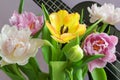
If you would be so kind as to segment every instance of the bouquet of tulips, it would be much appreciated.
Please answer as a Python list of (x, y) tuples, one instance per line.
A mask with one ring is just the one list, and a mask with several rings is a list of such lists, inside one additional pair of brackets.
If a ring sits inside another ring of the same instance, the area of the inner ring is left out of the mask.
[[(78, 12), (72, 13), (67, 12), (69, 11), (63, 10), (59, 10), (58, 12), (54, 12), (50, 14), (48, 13), (46, 8), (45, 7), (43, 3), (42, 7), (43, 15), (37, 16), (34, 13), (30, 12), (23, 12), (23, 10), (24, 0), (21, 0), (18, 12), (16, 11), (15, 10), (12, 16), (9, 20), (10, 21), (10, 25), (4, 25), (2, 28), (0, 35), (0, 58), (1, 56), (0, 65), (0, 69), (4, 71), (12, 80), (84, 80), (88, 72), (89, 72), (93, 79), (94, 80), (107, 80), (106, 72), (105, 72), (104, 68), (108, 62), (110, 63), (115, 61), (116, 59), (115, 53), (116, 49), (116, 46), (118, 42), (118, 38), (117, 37), (113, 35), (109, 35), (110, 27), (109, 25), (114, 25), (120, 22), (120, 8), (115, 8), (114, 5), (110, 4), (105, 4), (100, 7), (99, 7), (95, 4), (94, 4), (90, 7), (88, 7), (88, 11), (90, 12), (90, 22), (92, 23), (91, 27), (84, 23), (83, 17), (85, 17), (84, 12), (84, 10), (82, 10), (81, 14), (77, 13)], [(42, 49), (41, 50), (41, 54), (43, 55), (44, 59), (44, 60), (48, 66), (49, 71), (46, 73), (42, 71), (38, 63), (36, 58), (36, 54), (40, 54), (38, 52), (38, 48)], [(99, 24), (100, 22), (104, 23), (100, 26)], [(105, 29), (107, 28), (108, 30)]]

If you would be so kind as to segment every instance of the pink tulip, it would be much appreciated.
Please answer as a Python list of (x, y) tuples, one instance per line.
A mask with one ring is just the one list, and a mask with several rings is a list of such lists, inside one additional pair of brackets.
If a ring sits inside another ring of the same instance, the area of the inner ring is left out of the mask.
[(34, 16), (36, 15), (31, 12), (27, 13), (29, 12), (25, 12), (21, 14), (20, 14), (16, 12), (14, 12), (12, 16), (9, 20), (11, 25), (14, 25), (18, 27), (18, 29), (23, 28), (29, 27), (32, 33), (32, 35), (33, 35), (41, 29), (43, 24), (43, 16)]
[(115, 54), (114, 54), (116, 50), (115, 46), (116, 46), (118, 42), (118, 38), (117, 37), (112, 35), (110, 37), (108, 34), (104, 33), (93, 33), (91, 34), (85, 39), (83, 48), (87, 56), (88, 55), (103, 54), (104, 54), (104, 57), (94, 60), (88, 63), (88, 67), (90, 72), (95, 68), (100, 68), (105, 67), (105, 66), (107, 63), (108, 62), (110, 63), (115, 61), (116, 59), (116, 58)]

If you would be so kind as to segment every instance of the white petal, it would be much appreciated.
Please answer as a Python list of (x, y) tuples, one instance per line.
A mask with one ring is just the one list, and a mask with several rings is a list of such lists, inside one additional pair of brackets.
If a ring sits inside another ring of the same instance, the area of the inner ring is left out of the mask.
[(26, 29), (23, 28), (22, 30), (22, 28), (18, 30), (16, 26), (12, 26), (12, 27), (8, 25), (4, 25), (6, 26), (3, 26), (0, 36), (0, 48), (2, 52), (0, 52), (0, 56), (1, 56), (3, 61), (1, 61), (1, 65), (6, 65), (6, 63), (9, 64), (14, 64), (16, 63), (20, 65), (23, 65), (27, 63), (30, 57), (34, 57), (36, 54), (38, 50), (38, 48), (39, 48), (44, 44), (44, 40), (38, 39), (31, 39), (30, 37), (31, 33), (30, 29), (26, 28)]
[(3, 44), (2, 35), (0, 33), (0, 50), (2, 45)]
[(17, 48), (14, 52), (14, 56), (16, 57), (20, 56), (20, 58), (23, 54), (24, 56), (25, 50), (25, 48)]
[(94, 22), (93, 23), (97, 20), (99, 19), (103, 19), (103, 22), (113, 25), (118, 24), (116, 23), (120, 23), (120, 14), (119, 16), (120, 12), (120, 8), (115, 8), (115, 6), (111, 4), (105, 4), (107, 3), (104, 4), (100, 7), (99, 7), (95, 4), (90, 7), (92, 8), (88, 8), (89, 14), (90, 12), (90, 18), (91, 16), (90, 22)]
[(32, 46), (31, 47), (29, 51), (32, 55), (30, 56), (33, 57), (35, 56), (37, 51), (38, 51), (38, 47), (39, 49), (42, 45), (43, 47), (44, 41), (45, 40), (37, 39), (31, 39), (30, 42)]
[(3, 60), (2, 61), (1, 59), (0, 64), (1, 67), (5, 65), (8, 65), (8, 63)]
[(24, 65), (28, 63), (28, 59), (24, 59), (23, 61), (18, 61), (17, 64), (22, 65)]

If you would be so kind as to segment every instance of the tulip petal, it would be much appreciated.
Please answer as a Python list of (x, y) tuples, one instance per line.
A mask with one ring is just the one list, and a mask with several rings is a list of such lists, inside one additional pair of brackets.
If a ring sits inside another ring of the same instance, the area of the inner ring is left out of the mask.
[(63, 38), (65, 42), (67, 42), (72, 39), (76, 37), (77, 36), (71, 33), (65, 33), (60, 36), (62, 40)]
[(48, 20), (46, 23), (47, 27), (51, 33), (53, 35), (57, 35), (58, 33), (55, 27), (52, 26), (52, 25), (48, 23)]
[(3, 60), (1, 60), (0, 63), (0, 67), (1, 67), (8, 64), (8, 63)]
[(76, 28), (79, 23), (80, 15), (77, 13), (71, 13), (73, 14), (69, 14), (69, 15), (65, 17), (64, 21), (65, 27), (66, 25), (69, 29), (69, 32), (75, 32), (76, 30)]
[(89, 63), (88, 64), (89, 71), (92, 72), (93, 70), (93, 69), (97, 68), (101, 68), (105, 67), (105, 66), (107, 63), (97, 59), (97, 60), (92, 61)]
[(34, 13), (30, 12), (24, 12), (21, 14), (17, 13), (19, 12), (14, 12), (12, 16), (9, 20), (11, 25), (15, 25), (18, 29), (25, 28), (29, 28), (31, 31), (32, 35), (33, 35), (41, 29), (43, 24), (43, 16), (36, 16)]
[(51, 36), (53, 39), (61, 43), (66, 43), (66, 41), (65, 41), (60, 37), (55, 36)]
[[(63, 19), (64, 19), (67, 14), (68, 16), (68, 12), (64, 10), (60, 10), (60, 11), (57, 12), (59, 13), (54, 13), (50, 14), (50, 18), (51, 24), (58, 32), (60, 31), (61, 26), (63, 26)], [(61, 33), (59, 33), (59, 34), (60, 34)]]
[(117, 45), (118, 41), (118, 38), (117, 37), (112, 35), (111, 37), (110, 35), (111, 42), (115, 45)]
[(59, 15), (61, 19), (63, 19), (68, 15), (69, 15), (67, 11), (65, 10), (60, 10), (59, 12), (58, 10), (58, 15)]
[[(65, 10), (60, 10), (59, 12), (58, 10), (59, 20), (58, 22), (61, 23), (60, 27), (64, 25), (64, 19), (67, 18), (65, 17), (69, 15), (67, 11)], [(59, 30), (59, 29), (58, 28), (58, 30)]]
[(58, 14), (56, 13), (52, 13), (50, 16), (51, 27), (52, 25), (54, 29), (59, 31), (60, 30), (60, 26), (64, 25), (63, 24)]
[(84, 24), (79, 24), (79, 26), (76, 32), (76, 34), (77, 32), (79, 36), (83, 35), (85, 33), (86, 29), (86, 25)]
[(37, 49), (44, 45), (44, 40), (40, 39), (31, 39), (30, 42), (32, 46), (30, 48), (29, 53), (29, 55), (30, 53), (33, 58), (35, 56), (37, 51), (39, 50)]

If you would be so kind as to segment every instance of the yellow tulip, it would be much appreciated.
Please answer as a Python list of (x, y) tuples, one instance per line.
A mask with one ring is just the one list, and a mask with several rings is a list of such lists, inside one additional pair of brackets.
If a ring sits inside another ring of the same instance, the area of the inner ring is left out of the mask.
[(85, 24), (81, 24), (79, 23), (80, 15), (77, 13), (73, 13), (69, 14), (66, 10), (60, 10), (60, 11), (52, 13), (52, 15), (51, 13), (49, 17), (50, 19), (50, 24), (47, 20), (46, 23), (46, 24), (48, 28), (52, 35), (51, 37), (55, 40), (61, 43), (65, 43), (70, 41), (72, 39), (78, 37), (76, 36), (80, 36), (84, 34), (86, 30), (86, 26)]

